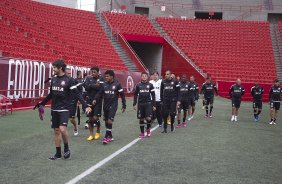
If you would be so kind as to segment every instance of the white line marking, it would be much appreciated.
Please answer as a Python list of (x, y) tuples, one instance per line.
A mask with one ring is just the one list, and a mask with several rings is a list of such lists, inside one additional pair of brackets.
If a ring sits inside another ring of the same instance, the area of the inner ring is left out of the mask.
[[(65, 183), (68, 184), (74, 184), (76, 183), (96, 170), (114, 158), (123, 152), (131, 147), (139, 141), (141, 140), (141, 138), (137, 138), (125, 146), (113, 153), (104, 159), (100, 161), (99, 162), (88, 169), (74, 178), (67, 182)], [(159, 127), (158, 125), (151, 129), (151, 133)]]

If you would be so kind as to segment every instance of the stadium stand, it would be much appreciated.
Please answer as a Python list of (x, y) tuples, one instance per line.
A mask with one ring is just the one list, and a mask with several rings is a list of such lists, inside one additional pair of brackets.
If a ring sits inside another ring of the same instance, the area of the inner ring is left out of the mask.
[(52, 61), (56, 58), (63, 58), (67, 63), (77, 65), (90, 66), (95, 64), (102, 67), (120, 70), (127, 70), (126, 67), (118, 56), (94, 14), (90, 12), (67, 8), (40, 3), (28, 0), (1, 0), (1, 33), (6, 33), (1, 36), (1, 42), (6, 46), (0, 46), (4, 56), (47, 61)]
[(276, 76), (276, 72), (268, 22), (259, 21), (238, 21), (234, 20), (230, 21), (200, 20), (189, 19), (183, 20), (179, 18), (164, 18), (158, 17), (156, 19), (163, 29), (185, 54), (206, 73), (212, 75), (213, 79), (217, 81), (234, 81), (234, 79), (239, 78), (246, 82), (255, 82), (259, 80), (263, 83), (271, 83)]
[(160, 36), (158, 32), (152, 25), (146, 16), (134, 14), (124, 14), (118, 13), (104, 12), (103, 14), (107, 19), (112, 27), (114, 27), (118, 32), (123, 34), (123, 33), (140, 35), (149, 36)]

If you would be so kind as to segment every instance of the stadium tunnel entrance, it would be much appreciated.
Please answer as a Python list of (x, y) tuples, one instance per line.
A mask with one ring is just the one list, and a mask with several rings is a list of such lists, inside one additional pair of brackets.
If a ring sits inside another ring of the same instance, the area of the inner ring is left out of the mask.
[(128, 42), (133, 49), (144, 64), (149, 71), (151, 73), (155, 71), (159, 72), (161, 74), (162, 61), (163, 51), (163, 47), (161, 44), (157, 43), (140, 42), (132, 41), (128, 41)]

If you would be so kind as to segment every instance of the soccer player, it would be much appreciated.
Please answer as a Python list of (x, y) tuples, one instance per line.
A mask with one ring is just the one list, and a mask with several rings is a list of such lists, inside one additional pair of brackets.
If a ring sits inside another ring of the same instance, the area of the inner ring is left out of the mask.
[(162, 113), (160, 97), (160, 89), (162, 80), (160, 79), (159, 78), (159, 74), (158, 72), (154, 72), (153, 75), (153, 80), (150, 81), (151, 85), (152, 83), (154, 88), (155, 93), (155, 97), (156, 109), (153, 113), (154, 113), (158, 122), (160, 128), (161, 126), (162, 128)]
[[(190, 86), (189, 82), (187, 80), (187, 76), (184, 74), (183, 74), (179, 83), (178, 82), (179, 87), (178, 104), (177, 108), (178, 112), (177, 116), (178, 124), (176, 127), (177, 128), (185, 127), (187, 126), (186, 122), (186, 118), (189, 105), (188, 101), (188, 97)], [(180, 122), (181, 116), (181, 110), (183, 110), (183, 118), (182, 123)]]
[[(155, 95), (154, 88), (152, 84), (148, 82), (148, 75), (146, 72), (142, 72), (141, 75), (141, 82), (136, 85), (136, 90), (135, 88), (134, 95), (133, 108), (134, 110), (138, 109), (137, 113), (137, 117), (140, 121), (139, 120), (141, 135), (140, 133), (139, 138), (143, 138), (145, 137), (144, 133), (145, 123), (144, 125), (144, 121), (146, 118), (147, 125), (146, 134), (147, 132), (147, 137), (151, 137), (151, 132), (150, 132), (153, 110), (155, 110)], [(137, 109), (137, 105), (138, 103), (138, 107)]]
[[(87, 104), (92, 104), (94, 98), (100, 90), (101, 89), (104, 82), (101, 76), (99, 76), (99, 68), (94, 66), (90, 69), (90, 73), (91, 75), (86, 78), (83, 85), (87, 93)], [(97, 98), (95, 106), (92, 106), (92, 112), (87, 115), (89, 119), (88, 121), (89, 135), (87, 139), (88, 141), (97, 140), (100, 138), (100, 126), (101, 126), (100, 122), (99, 117), (101, 117), (102, 105), (102, 99)], [(97, 131), (94, 136), (94, 125), (96, 125)]]
[[(205, 104), (206, 113), (205, 117), (207, 117), (212, 118), (212, 114), (214, 99), (214, 91), (218, 96), (218, 91), (216, 86), (215, 84), (211, 82), (211, 78), (207, 76), (206, 81), (203, 85), (201, 89), (201, 94), (204, 94), (204, 98)], [(210, 105), (210, 110), (209, 108)]]
[(179, 86), (176, 80), (172, 79), (171, 76), (171, 71), (167, 70), (165, 73), (165, 80), (162, 81), (161, 86), (161, 91), (160, 89), (161, 94), (162, 108), (163, 114), (162, 112), (164, 123), (164, 129), (162, 133), (167, 133), (167, 124), (168, 118), (170, 115), (171, 127), (171, 132), (175, 131), (174, 130), (174, 122), (176, 111), (176, 107), (178, 98)]
[(194, 116), (196, 102), (199, 98), (199, 89), (198, 85), (195, 81), (195, 80), (194, 76), (191, 76), (190, 79), (190, 88), (188, 97), (188, 101), (189, 107), (188, 114), (189, 116), (188, 121), (191, 121), (193, 118), (193, 114)]
[(277, 79), (274, 80), (274, 84), (270, 89), (269, 95), (270, 109), (270, 115), (271, 119), (269, 123), (269, 124), (274, 125), (276, 124), (277, 115), (280, 108), (280, 100), (282, 93), (282, 88), (279, 84), (279, 80)]
[[(74, 136), (77, 136), (78, 134), (78, 126), (76, 121), (75, 118), (76, 111), (78, 100), (76, 93), (72, 92), (71, 93), (71, 98), (69, 110), (69, 119), (72, 124), (73, 124), (74, 128)], [(65, 73), (67, 77), (72, 78), (72, 81), (73, 79), (77, 88), (77, 90), (79, 85), (76, 82), (71, 76), (71, 72), (70, 68), (66, 68), (66, 69)]]
[(38, 103), (35, 107), (44, 106), (52, 98), (51, 109), (51, 115), (52, 117), (51, 126), (54, 130), (54, 140), (56, 148), (56, 154), (48, 159), (53, 160), (62, 159), (61, 148), (61, 138), (63, 139), (64, 145), (64, 156), (63, 154), (64, 159), (69, 159), (71, 154), (68, 143), (68, 136), (67, 127), (69, 115), (69, 108), (71, 104), (71, 92), (76, 94), (83, 107), (87, 113), (91, 111), (91, 108), (87, 106), (77, 88), (73, 79), (65, 75), (66, 66), (63, 60), (58, 60), (52, 63), (53, 68), (53, 72), (57, 75), (51, 79), (51, 84), (49, 93), (43, 101)]
[(114, 139), (112, 135), (112, 128), (114, 120), (115, 115), (118, 107), (118, 97), (120, 96), (122, 99), (122, 113), (124, 113), (126, 108), (126, 101), (123, 89), (121, 85), (118, 81), (114, 79), (115, 74), (113, 70), (107, 70), (105, 73), (105, 81), (106, 81), (98, 93), (95, 97), (93, 101), (93, 105), (96, 105), (98, 99), (103, 98), (104, 102), (103, 105), (103, 109), (104, 117), (106, 128), (106, 133), (104, 138), (103, 139), (103, 144), (105, 145), (113, 141)]
[[(82, 86), (84, 82), (82, 77), (82, 73), (81, 71), (77, 71), (77, 78), (75, 80), (76, 84), (80, 84), (82, 85), (78, 85), (77, 87), (78, 91), (82, 94), (83, 97), (83, 86)], [(77, 110), (78, 125), (80, 125), (80, 113), (81, 115), (80, 111), (80, 107), (78, 102), (77, 107), (77, 108), (76, 112)]]
[(258, 83), (254, 83), (256, 84), (251, 88), (251, 94), (253, 97), (253, 104), (254, 116), (255, 122), (258, 122), (259, 120), (259, 114), (261, 113), (262, 107), (262, 96), (264, 92), (264, 90)]
[(229, 94), (232, 100), (232, 114), (231, 121), (233, 121), (237, 122), (238, 120), (238, 112), (240, 107), (241, 101), (241, 97), (245, 94), (245, 90), (243, 86), (241, 85), (241, 81), (242, 80), (238, 79), (236, 80), (236, 84), (232, 85), (229, 91)]

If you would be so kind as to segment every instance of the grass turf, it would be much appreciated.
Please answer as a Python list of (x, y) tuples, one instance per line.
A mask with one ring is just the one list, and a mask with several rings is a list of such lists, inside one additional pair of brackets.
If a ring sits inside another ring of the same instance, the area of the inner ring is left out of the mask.
[[(238, 123), (230, 123), (230, 103), (227, 99), (215, 98), (214, 118), (210, 119), (203, 118), (204, 111), (200, 109), (201, 102), (197, 104), (195, 119), (190, 122), (186, 128), (177, 129), (174, 133), (161, 134), (161, 128), (153, 132), (151, 138), (142, 140), (79, 182), (82, 183), (197, 183), (281, 183), (282, 179), (281, 171), (282, 167), (282, 160), (281, 123), (274, 126), (268, 125), (269, 115), (269, 106), (265, 103), (260, 123), (253, 123), (251, 103), (242, 103)], [(83, 129), (81, 124), (78, 138), (72, 135), (72, 125), (69, 124), (70, 144), (72, 159), (68, 160), (50, 161), (46, 159), (55, 152), (52, 140), (52, 130), (48, 121), (50, 117), (50, 111), (46, 110), (44, 123), (40, 121), (36, 111), (22, 111), (16, 112), (11, 116), (5, 116), (0, 118), (1, 127), (0, 132), (0, 183), (65, 183), (74, 177), (136, 138), (139, 133), (139, 129), (135, 111), (131, 107), (132, 101), (128, 99), (128, 108), (125, 114), (118, 111), (113, 128), (113, 135), (116, 141), (104, 147), (100, 141), (86, 142), (88, 131)], [(280, 112), (278, 123), (282, 118)], [(104, 135), (104, 125), (101, 131)]]

